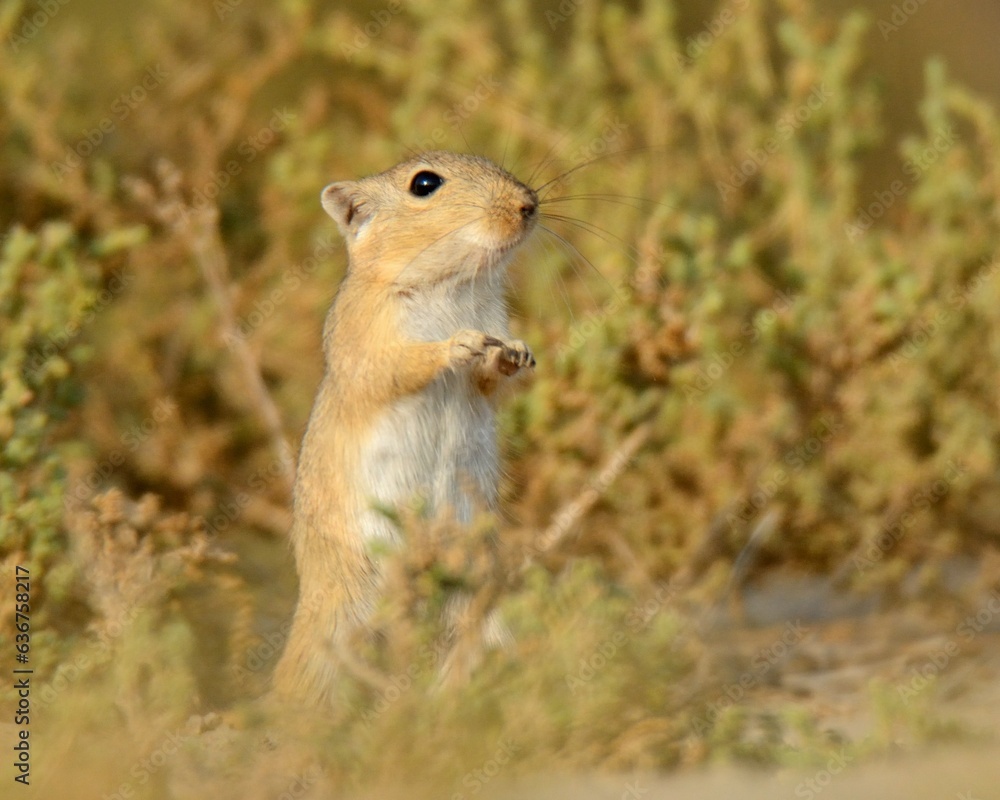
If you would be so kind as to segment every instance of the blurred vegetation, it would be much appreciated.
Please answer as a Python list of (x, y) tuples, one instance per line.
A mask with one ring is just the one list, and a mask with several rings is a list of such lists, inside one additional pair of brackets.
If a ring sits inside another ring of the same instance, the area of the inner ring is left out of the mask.
[[(268, 720), (255, 704), (282, 644), (295, 586), (285, 540), (290, 492), (280, 440), (299, 441), (320, 375), (320, 324), (345, 267), (343, 250), (316, 198), (324, 183), (383, 170), (417, 148), (484, 152), (538, 185), (578, 166), (548, 190), (550, 219), (511, 275), (515, 328), (539, 357), (537, 380), (505, 407), (504, 570), (481, 565), (490, 536), (434, 537), (411, 519), (412, 550), (387, 556), (392, 601), (383, 614), (384, 641), (358, 644), (366, 668), (345, 676), (345, 703), (325, 728), (303, 730), (259, 791), (277, 796), (294, 781), (373, 790), (414, 772), (456, 786), (500, 751), (517, 769), (673, 767), (720, 758), (797, 764), (822, 759), (830, 746), (820, 723), (794, 711), (763, 722), (745, 702), (696, 725), (693, 716), (719, 693), (697, 637), (684, 634), (688, 610), (723, 597), (736, 560), (753, 534), (756, 572), (778, 564), (836, 577), (846, 591), (879, 590), (891, 599), (906, 576), (918, 576), (917, 598), (941, 599), (943, 565), (953, 556), (995, 553), (1000, 522), (998, 463), (1000, 126), (993, 106), (950, 80), (942, 62), (927, 63), (920, 129), (891, 144), (901, 177), (873, 189), (862, 180), (863, 158), (885, 144), (879, 95), (863, 54), (870, 19), (858, 12), (831, 19), (805, 0), (748, 0), (721, 5), (693, 35), (680, 35), (671, 3), (565, 3), (545, 9), (522, 0), (336, 4), (154, 1), (130, 7), (5, 3), (0, 12), (0, 212), (4, 221), (0, 276), (0, 557), (33, 573), (33, 659), (40, 691), (38, 774), (58, 777), (72, 752), (78, 798), (129, 789), (141, 797), (163, 796), (180, 770), (143, 766), (193, 714), (222, 709), (239, 721), (240, 766), (255, 762)], [(491, 654), (467, 687), (436, 689), (436, 605), (455, 581), (489, 588), (518, 639), (512, 652)], [(646, 439), (633, 459), (601, 472), (639, 425)], [(0, 648), (8, 652), (14, 616), (3, 607)], [(590, 489), (587, 514), (559, 517)], [(270, 407), (249, 382), (254, 365)], [(554, 524), (553, 547), (537, 546)], [(913, 723), (916, 740), (935, 726)], [(521, 571), (524, 550), (538, 557)]]

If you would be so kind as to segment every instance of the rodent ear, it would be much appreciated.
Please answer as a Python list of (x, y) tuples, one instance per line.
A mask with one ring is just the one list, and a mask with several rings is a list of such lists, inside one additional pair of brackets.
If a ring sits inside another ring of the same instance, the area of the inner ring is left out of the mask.
[(346, 240), (355, 238), (364, 224), (369, 221), (371, 217), (370, 206), (358, 193), (356, 184), (351, 182), (338, 182), (326, 186), (321, 194), (321, 202), (324, 209), (335, 221)]

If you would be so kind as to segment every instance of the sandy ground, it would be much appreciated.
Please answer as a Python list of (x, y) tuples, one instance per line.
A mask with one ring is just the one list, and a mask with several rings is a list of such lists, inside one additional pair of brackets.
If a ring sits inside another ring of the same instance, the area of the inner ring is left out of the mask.
[(768, 774), (721, 768), (667, 778), (641, 775), (617, 778), (599, 777), (588, 779), (540, 781), (530, 786), (509, 787), (495, 794), (484, 794), (487, 798), (537, 800), (629, 800), (633, 798), (683, 800), (729, 798), (744, 800), (775, 800), (779, 798), (821, 798), (829, 800), (989, 800), (1000, 797), (1000, 749), (951, 749), (856, 767), (833, 765), (828, 769), (811, 772), (789, 770)]
[[(974, 590), (971, 602), (930, 610), (926, 604), (900, 602), (890, 611), (877, 598), (849, 596), (834, 591), (829, 583), (785, 575), (745, 591), (737, 604), (717, 615), (705, 629), (720, 686), (720, 707), (728, 694), (738, 695), (751, 663), (753, 710), (762, 714), (795, 704), (816, 715), (826, 730), (845, 741), (859, 742), (873, 736), (892, 742), (893, 730), (875, 710), (873, 686), (899, 716), (912, 715), (901, 728), (909, 740), (899, 742), (899, 754), (856, 763), (841, 754), (819, 769), (744, 770), (723, 766), (684, 770), (670, 776), (646, 775), (540, 780), (483, 792), (483, 797), (535, 800), (631, 800), (635, 798), (739, 798), (743, 800), (785, 798), (898, 798), (902, 800), (989, 800), (1000, 797), (1000, 628), (1000, 591)], [(913, 741), (912, 720), (925, 720), (928, 728), (955, 730), (955, 742), (920, 745)], [(975, 569), (959, 569), (959, 579), (971, 576)]]
[[(746, 687), (740, 704), (763, 718), (795, 705), (812, 714), (833, 739), (857, 744), (875, 740), (880, 756), (853, 756), (845, 748), (820, 767), (745, 769), (722, 765), (683, 768), (668, 776), (652, 774), (539, 777), (506, 785), (501, 778), (449, 794), (450, 800), (478, 797), (500, 800), (604, 800), (726, 798), (773, 800), (777, 798), (868, 798), (910, 800), (1000, 800), (1000, 618), (1000, 592), (986, 588), (966, 591), (969, 601), (915, 602), (902, 598), (887, 603), (884, 597), (847, 595), (832, 588), (832, 582), (777, 574), (761, 585), (743, 591), (738, 602), (712, 612), (698, 624), (696, 633), (710, 645), (708, 671), (718, 683), (719, 709)], [(975, 565), (960, 568), (958, 580), (974, 580)]]

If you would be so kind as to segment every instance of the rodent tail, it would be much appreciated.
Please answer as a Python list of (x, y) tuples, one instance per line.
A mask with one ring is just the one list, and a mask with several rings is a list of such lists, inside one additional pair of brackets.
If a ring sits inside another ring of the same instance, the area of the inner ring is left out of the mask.
[(276, 668), (272, 681), (273, 692), (278, 698), (303, 704), (314, 708), (327, 707), (332, 703), (337, 672), (336, 637), (343, 636), (336, 609), (308, 608), (302, 609), (300, 604), (283, 654)]

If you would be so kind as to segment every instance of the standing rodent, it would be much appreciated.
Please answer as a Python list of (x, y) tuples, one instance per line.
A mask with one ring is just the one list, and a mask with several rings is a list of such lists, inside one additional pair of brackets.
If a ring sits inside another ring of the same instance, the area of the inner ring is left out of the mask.
[(503, 293), (508, 262), (536, 225), (539, 201), (535, 192), (486, 158), (429, 151), (370, 178), (328, 185), (322, 193), (322, 206), (337, 223), (347, 245), (349, 266), (324, 325), (325, 371), (302, 444), (295, 484), (292, 540), (299, 579), (299, 600), (287, 645), (274, 677), (276, 691), (319, 704), (329, 702), (336, 672), (335, 646), (351, 630), (365, 624), (377, 601), (380, 573), (368, 553), (373, 540), (397, 541), (394, 526), (376, 507), (396, 507), (420, 495), (435, 513), (451, 514), (460, 522), (470, 522), (477, 510), (496, 504), (499, 469), (495, 430), (496, 390), (536, 363), (525, 343), (511, 339)]

